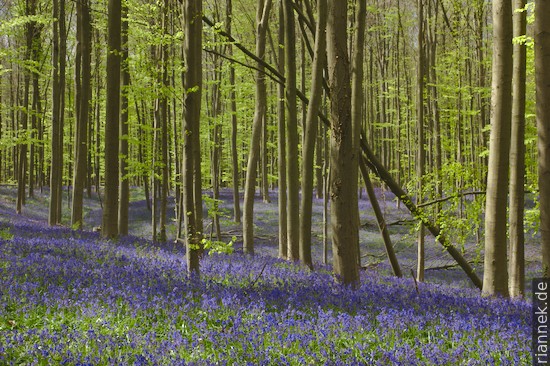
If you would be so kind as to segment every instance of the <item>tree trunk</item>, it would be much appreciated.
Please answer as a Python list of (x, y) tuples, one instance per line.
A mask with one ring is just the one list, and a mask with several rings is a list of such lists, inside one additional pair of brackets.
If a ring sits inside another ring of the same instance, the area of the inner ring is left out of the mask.
[(538, 144), (539, 189), (540, 211), (540, 229), (542, 241), (542, 257), (543, 277), (550, 277), (550, 106), (548, 102), (550, 98), (550, 25), (548, 21), (550, 14), (550, 4), (546, 1), (536, 0), (535, 5), (536, 9), (535, 14), (535, 56), (536, 94), (536, 116), (537, 122)]
[(107, 65), (106, 108), (105, 131), (104, 145), (105, 157), (105, 201), (103, 209), (102, 224), (102, 236), (106, 238), (112, 238), (119, 235), (118, 228), (118, 212), (119, 166), (120, 101), (121, 47), (121, 0), (109, 0), (108, 7), (108, 44)]
[(459, 265), (470, 279), (475, 286), (481, 289), (482, 285), (481, 279), (477, 276), (474, 270), (466, 259), (460, 253), (457, 248), (451, 244), (441, 231), (439, 227), (429, 220), (423, 210), (415, 205), (410, 197), (397, 183), (385, 167), (380, 162), (370, 148), (365, 140), (361, 138), (361, 148), (366, 158), (366, 162), (368, 166), (381, 180), (385, 182), (395, 196), (398, 197), (409, 210), (414, 217), (422, 221), (424, 225), (441, 244), (445, 249)]
[(287, 232), (288, 258), (291, 260), (299, 260), (299, 247), (300, 235), (299, 224), (300, 220), (299, 215), (299, 183), (298, 154), (298, 128), (296, 94), (296, 45), (294, 12), (292, 4), (292, 0), (283, 0), (283, 6), (285, 17), (285, 53), (286, 99), (288, 114), (286, 121), (286, 172), (288, 196), (287, 197)]
[(376, 216), (379, 229), (385, 245), (386, 252), (394, 273), (398, 277), (402, 277), (402, 273), (392, 244), (391, 239), (382, 211), (380, 207), (371, 181), (367, 169), (366, 164), (362, 158), (359, 165), (365, 184), (368, 196)]
[[(286, 167), (286, 132), (285, 109), (285, 85), (282, 83), (278, 85), (278, 102), (277, 106), (278, 110), (278, 183), (279, 194), (278, 201), (279, 225), (279, 246), (278, 257), (285, 259), (288, 257), (288, 243), (287, 239), (288, 235), (287, 224), (287, 190)], [(279, 16), (278, 37), (279, 41), (278, 54), (278, 70), (281, 75), (285, 75), (284, 26), (284, 17), (283, 0), (279, 0)]]
[[(164, 243), (167, 239), (166, 229), (167, 223), (167, 210), (169, 183), (169, 170), (170, 166), (168, 156), (169, 156), (168, 149), (168, 93), (169, 86), (168, 73), (169, 55), (168, 44), (163, 44), (161, 49), (162, 81), (163, 89), (161, 93), (160, 106), (161, 136), (162, 177), (161, 183), (159, 229), (159, 240)], [(168, 22), (169, 0), (164, 0), (163, 13), (163, 31), (166, 36), (168, 33)]]
[[(34, 197), (34, 190), (37, 179), (39, 183), (41, 178), (40, 171), (41, 166), (36, 163), (36, 150), (37, 144), (34, 140), (38, 138), (38, 148), (39, 152), (42, 144), (42, 138), (39, 138), (35, 135), (39, 134), (41, 123), (41, 107), (40, 96), (39, 79), (40, 75), (37, 71), (33, 71), (32, 76), (33, 97), (32, 104), (31, 128), (30, 137), (31, 141), (30, 145), (29, 174), (29, 192), (28, 197)], [(33, 61), (38, 64), (41, 60), (41, 36), (42, 26), (35, 24), (33, 33), (31, 57)]]
[(199, 274), (199, 255), (201, 251), (202, 225), (201, 163), (200, 150), (200, 120), (202, 85), (202, 2), (191, 0), (184, 0), (183, 5), (184, 27), (184, 56), (187, 67), (187, 71), (184, 78), (184, 118), (183, 129), (184, 149), (183, 168), (182, 172), (184, 185), (183, 190), (183, 204), (186, 250), (187, 269), (190, 276)]
[[(524, 247), (524, 192), (525, 158), (525, 146), (524, 142), (525, 132), (526, 72), (526, 45), (521, 43), (514, 43), (513, 50), (513, 89), (510, 164), (510, 204), (509, 208), (510, 248), (509, 266), (510, 278), (509, 289), (511, 297), (523, 297), (525, 293), (525, 270)], [(514, 37), (526, 35), (526, 11), (513, 13)], [(526, 4), (526, 0), (514, 0), (514, 9), (523, 9)]]
[[(355, 28), (356, 28), (353, 46), (351, 75), (352, 101), (351, 107), (352, 125), (352, 151), (358, 158), (360, 155), (359, 142), (361, 129), (363, 118), (363, 102), (364, 98), (363, 87), (364, 69), (363, 65), (364, 59), (364, 41), (366, 24), (366, 0), (358, 0), (356, 3), (356, 21)], [(358, 240), (356, 250), (357, 266), (361, 265), (360, 260), (361, 256), (360, 251), (360, 244)], [(352, 169), (350, 179), (358, 183), (358, 169)], [(353, 213), (358, 226), (360, 225), (359, 220), (359, 210), (358, 204), (354, 209)], [(358, 194), (357, 189), (352, 192), (354, 196), (353, 200), (358, 202)]]
[(60, 224), (62, 219), (62, 191), (63, 183), (64, 141), (65, 107), (66, 72), (67, 48), (67, 38), (66, 13), (65, 8), (66, 4), (65, 0), (61, 0), (59, 3), (59, 100), (59, 135), (58, 139), (59, 143), (59, 150), (58, 150), (60, 165), (57, 173), (59, 177), (58, 184), (56, 188), (58, 200), (57, 209), (57, 217)]
[[(237, 123), (236, 86), (235, 81), (235, 69), (233, 63), (230, 66), (230, 86), (231, 90), (230, 94), (231, 106), (231, 155), (232, 173), (233, 195), (233, 215), (235, 223), (241, 223), (240, 195), (239, 194), (239, 174), (240, 170), (238, 158), (237, 139), (237, 131), (238, 133)], [(227, 10), (226, 19), (226, 30), (228, 34), (231, 34), (231, 23), (233, 15), (232, 6), (232, 0), (227, 0), (226, 12)], [(229, 43), (227, 51), (229, 57), (232, 57), (233, 51), (233, 45)]]
[[(423, 194), (423, 186), (422, 182), (424, 178), (425, 166), (425, 153), (424, 146), (425, 142), (424, 133), (424, 95), (425, 73), (425, 49), (424, 32), (425, 24), (424, 19), (423, 0), (418, 0), (418, 55), (417, 94), (417, 132), (418, 136), (417, 153), (417, 189), (416, 202), (417, 206), (422, 200)], [(417, 240), (417, 280), (420, 282), (424, 281), (425, 253), (424, 227), (421, 222), (420, 225)]]
[(330, 156), (331, 174), (330, 180), (331, 198), (331, 219), (333, 258), (333, 267), (336, 277), (345, 284), (358, 285), (359, 281), (359, 273), (357, 264), (358, 224), (354, 213), (357, 209), (357, 181), (350, 178), (357, 177), (358, 161), (357, 151), (353, 151), (354, 141), (351, 111), (351, 97), (350, 66), (347, 47), (347, 8), (344, 3), (329, 2), (328, 11), (327, 34), (327, 52), (332, 132), (330, 140), (331, 148)]
[[(256, 101), (254, 119), (252, 129), (252, 135), (246, 175), (244, 200), (243, 223), (243, 246), (245, 254), (254, 254), (253, 214), (254, 200), (261, 137), (263, 120), (266, 118), (266, 106), (267, 100), (264, 69), (264, 65), (258, 62), (256, 77)], [(266, 37), (269, 14), (271, 7), (271, 0), (258, 0), (257, 21), (256, 55), (263, 60), (265, 54), (266, 42)]]
[(485, 216), (485, 253), (483, 291), (483, 295), (497, 295), (508, 296), (507, 241), (507, 225), (508, 177), (510, 144), (512, 77), (512, 7), (510, 1), (496, 0), (492, 4), (493, 14), (493, 68), (491, 106), (491, 128)]
[(81, 65), (79, 98), (75, 98), (78, 102), (77, 114), (78, 112), (77, 124), (75, 130), (75, 158), (73, 184), (73, 193), (71, 223), (74, 228), (81, 228), (83, 224), (83, 194), (87, 176), (88, 142), (89, 117), (91, 94), (91, 25), (89, 1), (84, 0), (76, 4), (76, 8), (79, 15), (80, 21), (78, 25), (80, 30), (79, 34), (80, 38), (78, 42), (80, 46), (81, 54)]
[[(16, 213), (21, 215), (22, 207), (25, 204), (27, 168), (28, 136), (29, 97), (30, 89), (31, 70), (24, 69), (24, 85), (23, 104), (21, 110), (21, 120), (19, 132), (19, 138), (22, 138), (22, 142), (19, 145), (19, 154), (17, 170), (17, 185), (18, 189), (16, 203)], [(30, 63), (32, 55), (33, 38), (36, 24), (35, 21), (29, 21), (25, 27), (26, 38), (25, 61)], [(35, 0), (26, 1), (25, 14), (30, 17), (35, 16), (36, 5)]]
[(118, 235), (128, 235), (128, 223), (129, 219), (128, 215), (129, 203), (129, 182), (127, 177), (128, 145), (128, 138), (129, 128), (128, 124), (129, 108), (129, 104), (128, 97), (129, 93), (130, 77), (128, 59), (129, 52), (128, 31), (128, 7), (126, 3), (123, 3), (121, 11), (122, 12), (121, 33), (121, 45), (122, 49), (121, 70), (120, 119), (119, 131), (120, 135), (119, 144), (119, 185), (118, 222)]
[(304, 143), (302, 157), (302, 194), (300, 224), (300, 260), (311, 269), (313, 269), (313, 264), (311, 252), (312, 218), (312, 209), (313, 189), (315, 144), (318, 132), (318, 115), (321, 104), (322, 91), (323, 72), (326, 62), (326, 37), (327, 5), (326, 0), (318, 0), (318, 19), (316, 33), (313, 65), (311, 93), (310, 101), (307, 110), (304, 129)]
[[(51, 226), (59, 224), (61, 220), (58, 214), (61, 199), (59, 187), (61, 183), (62, 149), (60, 138), (60, 130), (62, 129), (60, 111), (61, 92), (59, 75), (60, 69), (59, 31), (60, 26), (58, 21), (53, 21), (52, 44), (52, 116), (51, 151), (50, 180), (50, 194), (48, 224)], [(53, 19), (59, 19), (60, 7), (59, 1), (63, 2), (66, 0), (53, 0), (52, 10), (53, 14)]]

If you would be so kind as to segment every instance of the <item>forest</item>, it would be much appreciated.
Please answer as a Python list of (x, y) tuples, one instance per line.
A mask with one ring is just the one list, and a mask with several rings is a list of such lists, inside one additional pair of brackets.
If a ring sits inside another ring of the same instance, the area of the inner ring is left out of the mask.
[(534, 278), (550, 278), (550, 102), (550, 12), (550, 4), (541, 0), (279, 0), (1, 0), (0, 5), (0, 364), (250, 364), (509, 365), (528, 364), (549, 354), (534, 334)]

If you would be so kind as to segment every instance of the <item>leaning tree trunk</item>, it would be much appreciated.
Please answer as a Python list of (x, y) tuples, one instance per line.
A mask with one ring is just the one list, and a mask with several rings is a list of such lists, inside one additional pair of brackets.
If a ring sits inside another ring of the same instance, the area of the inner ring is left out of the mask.
[(542, 239), (542, 253), (543, 277), (550, 277), (550, 105), (548, 102), (550, 95), (550, 22), (548, 22), (550, 15), (550, 5), (548, 1), (536, 0), (535, 3), (536, 8), (535, 17), (535, 51), (536, 95), (536, 113), (538, 140), (539, 193), (540, 207), (540, 228)]
[(511, 115), (512, 47), (512, 9), (510, 1), (502, 0), (495, 0), (493, 4), (493, 70), (491, 103), (492, 113), (489, 160), (487, 186), (485, 221), (485, 252), (483, 290), (484, 295), (497, 295), (508, 296), (507, 241), (507, 223), (506, 216), (507, 210)]
[(351, 177), (357, 177), (358, 161), (358, 153), (352, 149), (354, 145), (352, 128), (350, 68), (347, 46), (347, 8), (343, 3), (330, 1), (328, 8), (327, 35), (327, 54), (330, 95), (331, 124), (332, 132), (330, 140), (331, 149), (330, 156), (331, 175), (330, 179), (331, 201), (331, 221), (333, 256), (333, 267), (335, 274), (343, 283), (355, 285), (359, 284), (359, 273), (357, 264), (358, 224), (354, 213), (357, 209), (357, 180)]

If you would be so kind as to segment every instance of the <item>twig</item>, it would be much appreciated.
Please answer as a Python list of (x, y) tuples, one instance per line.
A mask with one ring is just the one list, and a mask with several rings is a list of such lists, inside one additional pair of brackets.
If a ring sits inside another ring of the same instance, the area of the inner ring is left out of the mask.
[(420, 294), (417, 280), (414, 273), (413, 269), (410, 269), (411, 277), (412, 275), (415, 285), (415, 287), (417, 294)]
[(251, 284), (250, 287), (254, 287), (254, 286), (261, 276), (267, 265), (267, 262), (265, 262), (259, 274), (258, 275)]

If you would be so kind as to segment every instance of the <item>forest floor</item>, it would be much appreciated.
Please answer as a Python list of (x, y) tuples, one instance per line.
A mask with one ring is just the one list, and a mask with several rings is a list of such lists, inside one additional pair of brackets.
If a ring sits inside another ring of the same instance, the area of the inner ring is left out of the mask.
[[(183, 247), (172, 242), (154, 243), (150, 242), (150, 212), (135, 190), (130, 210), (132, 235), (106, 240), (90, 230), (73, 230), (67, 225), (52, 228), (47, 225), (48, 199), (45, 191), (28, 200), (21, 215), (14, 213), (15, 188), (2, 186), (0, 190), (0, 365), (234, 365), (488, 365), (527, 365), (531, 363), (532, 303), (528, 300), (481, 297), (458, 269), (428, 270), (427, 282), (417, 284), (409, 275), (402, 279), (391, 275), (383, 255), (384, 251), (366, 201), (361, 201), (361, 234), (361, 251), (370, 255), (362, 259), (368, 270), (360, 272), (360, 285), (354, 288), (335, 283), (330, 266), (321, 264), (322, 200), (315, 200), (315, 271), (277, 258), (277, 205), (274, 191), (271, 203), (256, 202), (255, 216), (257, 243), (255, 256), (243, 255), (238, 240), (236, 253), (208, 255), (201, 259), (200, 277), (188, 277)], [(392, 238), (404, 273), (414, 266), (414, 237), (407, 228), (391, 225)], [(100, 201), (86, 198), (86, 229), (99, 225), (101, 218)], [(390, 196), (379, 190), (388, 221), (409, 219), (408, 215), (396, 207)], [(449, 262), (438, 247), (428, 245), (428, 268)], [(239, 236), (241, 230), (231, 220), (229, 212), (221, 224), (227, 236)], [(224, 208), (231, 207), (228, 190), (223, 192)], [(476, 248), (466, 246), (466, 256), (472, 260)], [(65, 209), (63, 223), (69, 223), (69, 210)], [(529, 243), (528, 253), (533, 254)]]
[[(407, 209), (402, 205), (398, 205), (394, 195), (390, 192), (376, 187), (376, 194), (380, 203), (403, 274), (408, 277), (412, 277), (412, 271), (416, 271), (416, 232), (414, 228), (415, 223)], [(391, 275), (392, 271), (389, 265), (383, 243), (370, 202), (364, 193), (359, 201), (361, 226), (360, 231), (360, 240), (363, 267), (368, 271), (375, 271), (384, 275)], [(431, 283), (448, 285), (463, 288), (473, 288), (473, 285), (441, 245), (428, 233), (426, 237), (426, 271), (425, 280)], [(278, 252), (278, 212), (277, 191), (270, 191), (270, 202), (263, 202), (258, 194), (254, 206), (255, 253), (277, 257)], [(25, 222), (34, 223), (47, 222), (48, 212), (48, 191), (34, 191), (34, 198), (27, 199), (21, 215), (14, 215), (16, 188), (3, 184), (0, 188), (0, 221)], [(151, 239), (151, 212), (147, 207), (142, 190), (136, 188), (131, 190), (129, 234), (146, 239)], [(234, 236), (238, 238), (233, 247), (238, 251), (242, 251), (242, 226), (232, 220), (233, 206), (232, 190), (222, 189), (220, 193), (220, 204), (219, 208), (222, 236), (223, 241), (228, 242)], [(313, 241), (312, 252), (315, 267), (323, 263), (324, 242), (323, 235), (324, 230), (323, 199), (313, 198), (312, 237)], [(526, 288), (530, 289), (531, 281), (540, 271), (540, 246), (538, 237), (526, 234)], [(85, 195), (84, 230), (90, 230), (101, 225), (101, 202), (95, 191), (90, 198)], [(464, 245), (458, 245), (464, 255), (471, 263), (480, 277), (483, 277), (483, 242), (477, 245), (475, 237), (471, 237)], [(174, 199), (170, 196), (167, 213), (169, 224), (167, 228), (168, 241), (167, 246), (174, 245), (176, 230)], [(70, 226), (70, 207), (65, 188), (64, 192), (63, 225)], [(212, 219), (204, 202), (204, 224), (206, 236), (212, 234)], [(328, 263), (331, 263), (330, 230), (328, 227), (329, 237), (327, 244)], [(211, 196), (211, 192), (205, 191), (204, 196)], [(241, 209), (243, 196), (241, 192)]]

